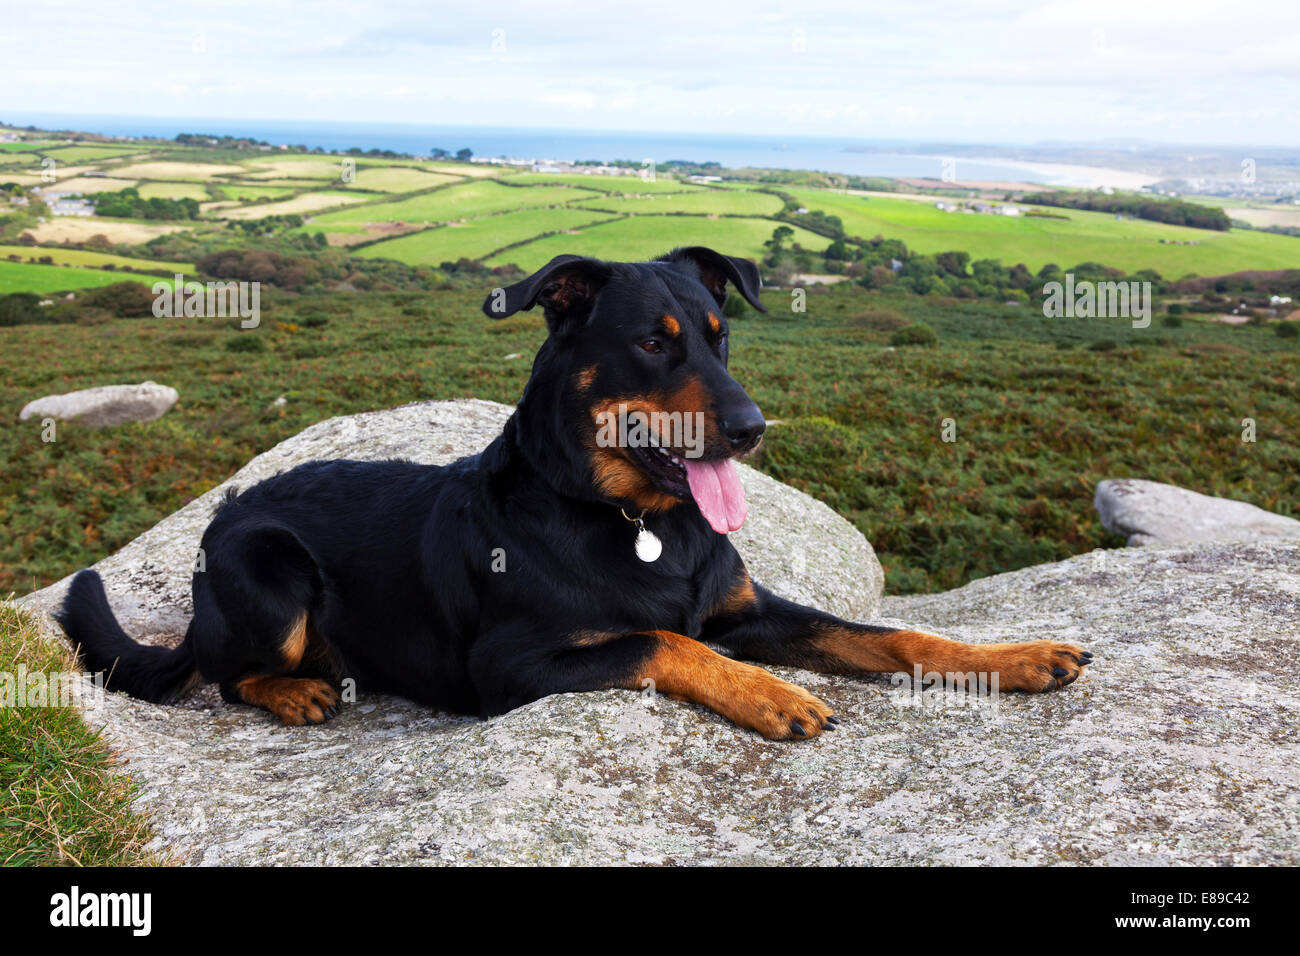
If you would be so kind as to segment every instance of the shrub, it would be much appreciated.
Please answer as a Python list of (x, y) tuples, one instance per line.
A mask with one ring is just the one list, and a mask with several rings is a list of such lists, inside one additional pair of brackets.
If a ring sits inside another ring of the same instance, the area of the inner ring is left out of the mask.
[(1091, 351), (1101, 352), (1110, 351), (1118, 347), (1115, 341), (1107, 339), (1093, 341), (1086, 347)]
[(875, 309), (850, 317), (848, 321), (852, 324), (865, 328), (878, 331), (894, 331), (902, 328), (907, 324), (906, 320), (895, 312), (883, 309)]
[(1172, 328), (1178, 328), (1182, 326), (1183, 322), (1182, 318), (1177, 314), (1171, 313), (1162, 317), (1162, 324), (1167, 327)]
[(894, 346), (925, 345), (935, 344), (938, 340), (937, 334), (931, 327), (923, 323), (917, 323), (901, 328), (894, 332), (890, 339), (890, 344)]
[(1288, 321), (1278, 323), (1275, 327), (1275, 332), (1279, 337), (1288, 338), (1295, 338), (1300, 337), (1300, 323)]
[(242, 335), (226, 341), (225, 347), (228, 351), (240, 353), (265, 352), (266, 348), (265, 344), (260, 338)]
[(124, 281), (88, 291), (78, 296), (78, 304), (84, 307), (103, 309), (117, 316), (130, 317), (140, 317), (152, 315), (155, 297), (149, 287), (135, 281)]
[(748, 304), (743, 297), (738, 294), (730, 294), (726, 300), (723, 309), (723, 314), (729, 319), (740, 319), (745, 317), (750, 311)]
[(0, 327), (41, 322), (43, 318), (39, 304), (40, 298), (37, 294), (24, 292), (0, 296)]

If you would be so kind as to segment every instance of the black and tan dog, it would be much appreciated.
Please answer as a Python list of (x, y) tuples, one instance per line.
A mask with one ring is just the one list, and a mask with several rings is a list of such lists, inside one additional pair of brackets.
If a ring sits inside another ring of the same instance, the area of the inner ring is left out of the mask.
[[(498, 319), (541, 304), (549, 330), (520, 403), (499, 437), (481, 453), (441, 468), (402, 462), (323, 461), (304, 464), (224, 499), (202, 539), (206, 569), (193, 576), (194, 615), (183, 643), (173, 649), (140, 645), (124, 633), (112, 615), (98, 575), (84, 570), (74, 579), (58, 618), (90, 671), (108, 671), (108, 686), (151, 701), (170, 701), (200, 679), (219, 682), (225, 699), (264, 707), (289, 724), (318, 723), (335, 714), (342, 680), (457, 712), (492, 716), (553, 693), (645, 687), (703, 705), (772, 739), (811, 738), (839, 722), (824, 701), (758, 667), (712, 651), (706, 641), (750, 660), (842, 674), (881, 672), (997, 673), (1001, 690), (1046, 691), (1074, 682), (1092, 656), (1078, 647), (1052, 641), (972, 645), (922, 633), (851, 623), (780, 598), (752, 581), (726, 534), (743, 523), (746, 506), (733, 461), (758, 446), (765, 428), (760, 410), (728, 372), (728, 324), (722, 313), (729, 283), (760, 311), (758, 272), (751, 262), (693, 246), (647, 263), (613, 263), (562, 255), (527, 280), (490, 294), (483, 310)], [(692, 447), (669, 443), (663, 424), (699, 422)], [(624, 424), (655, 421), (653, 441), (632, 442)]]

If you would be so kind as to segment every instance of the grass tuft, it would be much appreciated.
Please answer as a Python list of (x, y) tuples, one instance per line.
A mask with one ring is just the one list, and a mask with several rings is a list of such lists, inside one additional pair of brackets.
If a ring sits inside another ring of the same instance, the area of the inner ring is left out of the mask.
[[(136, 791), (119, 758), (98, 733), (87, 726), (78, 708), (70, 706), (0, 706), (0, 866), (72, 866), (158, 865), (165, 860), (144, 848), (152, 836), (146, 819), (130, 809)], [(28, 673), (61, 674), (74, 670), (71, 654), (65, 648), (40, 636), (34, 616), (10, 602), (0, 602), (0, 673), (12, 689), (21, 663)]]

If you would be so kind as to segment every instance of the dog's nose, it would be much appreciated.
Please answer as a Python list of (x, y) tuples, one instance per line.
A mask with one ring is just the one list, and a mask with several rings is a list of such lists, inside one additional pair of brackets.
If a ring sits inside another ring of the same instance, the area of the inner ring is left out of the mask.
[(723, 417), (720, 426), (723, 435), (734, 448), (743, 449), (754, 447), (765, 432), (766, 422), (759, 408), (751, 403), (748, 407), (731, 412)]

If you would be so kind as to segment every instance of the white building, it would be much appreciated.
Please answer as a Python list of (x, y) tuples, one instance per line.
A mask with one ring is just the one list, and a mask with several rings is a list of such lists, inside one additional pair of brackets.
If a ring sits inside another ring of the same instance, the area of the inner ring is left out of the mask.
[(83, 198), (80, 194), (70, 193), (47, 192), (44, 197), (52, 215), (59, 216), (89, 217), (94, 215), (94, 208), (90, 200)]

